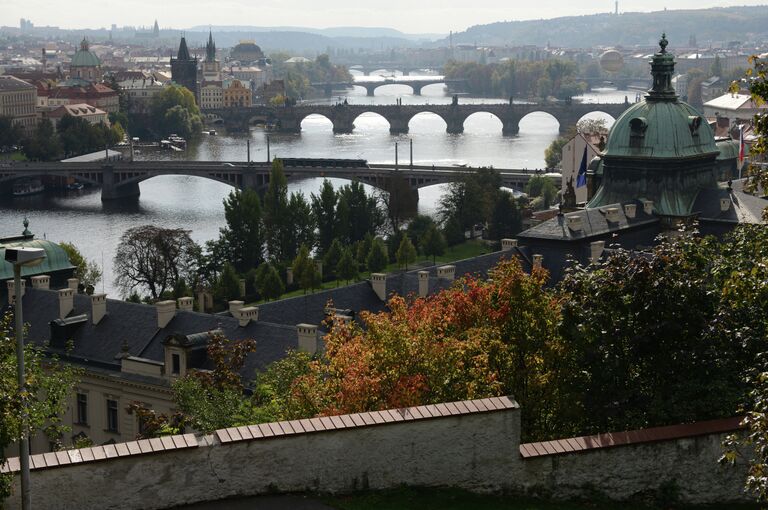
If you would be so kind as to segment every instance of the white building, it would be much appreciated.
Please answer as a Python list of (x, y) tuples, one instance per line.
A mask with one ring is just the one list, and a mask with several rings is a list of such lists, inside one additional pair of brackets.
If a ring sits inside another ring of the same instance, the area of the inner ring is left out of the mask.
[(725, 94), (703, 104), (705, 118), (727, 118), (731, 124), (738, 121), (750, 121), (759, 113), (765, 113), (768, 106), (764, 105), (757, 105), (748, 94)]
[(152, 77), (141, 79), (132, 79), (119, 82), (118, 84), (130, 98), (131, 102), (130, 109), (132, 113), (148, 113), (151, 101), (154, 96), (164, 89), (164, 84)]
[[(593, 158), (599, 155), (599, 149), (593, 144), (592, 137), (586, 137), (582, 134), (578, 133), (562, 147), (562, 184), (561, 188), (564, 197), (570, 183), (576, 193), (576, 204), (586, 203), (588, 192), (586, 184), (582, 186), (578, 187), (578, 174), (583, 161), (586, 170)], [(586, 183), (586, 173), (584, 177)]]

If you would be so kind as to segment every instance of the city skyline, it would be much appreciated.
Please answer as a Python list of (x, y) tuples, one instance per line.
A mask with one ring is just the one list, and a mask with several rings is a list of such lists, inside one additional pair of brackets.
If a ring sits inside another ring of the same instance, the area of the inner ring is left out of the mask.
[[(415, 5), (404, 0), (394, 0), (384, 5), (371, 5), (367, 2), (337, 1), (330, 5), (309, 0), (296, 0), (290, 9), (277, 0), (265, 0), (256, 8), (245, 0), (225, 0), (216, 4), (217, 9), (211, 11), (209, 3), (198, 0), (169, 0), (161, 6), (147, 0), (134, 0), (129, 11), (122, 9), (118, 3), (112, 0), (100, 3), (80, 3), (61, 9), (59, 3), (52, 0), (6, 0), (0, 25), (17, 26), (20, 18), (27, 18), (37, 26), (51, 25), (66, 29), (106, 28), (114, 24), (118, 26), (150, 26), (156, 18), (162, 28), (182, 29), (202, 25), (244, 25), (264, 27), (292, 26), (318, 29), (343, 26), (393, 28), (410, 34), (460, 32), (471, 26), (505, 21), (539, 19), (613, 12), (616, 4), (612, 1), (579, 5), (565, 0), (548, 0), (531, 5), (516, 6), (512, 10), (504, 0), (487, 0), (477, 3), (469, 3), (459, 0), (425, 0)], [(698, 9), (744, 5), (761, 5), (762, 2), (727, 0), (723, 2), (699, 2), (692, 0), (677, 1), (674, 5), (667, 5), (661, 0), (650, 0), (646, 2), (619, 2), (619, 12), (647, 12), (668, 9)]]

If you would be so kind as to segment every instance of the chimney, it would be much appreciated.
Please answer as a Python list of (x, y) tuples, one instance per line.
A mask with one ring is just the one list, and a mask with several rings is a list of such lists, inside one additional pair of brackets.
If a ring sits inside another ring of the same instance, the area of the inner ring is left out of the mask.
[(624, 205), (625, 216), (629, 219), (634, 219), (636, 216), (637, 205), (633, 203), (629, 203)]
[(418, 294), (420, 298), (424, 298), (427, 296), (429, 289), (429, 271), (418, 271)]
[(618, 223), (620, 218), (619, 213), (619, 207), (610, 207), (605, 209), (605, 217), (608, 222), (613, 223)]
[(644, 199), (642, 202), (643, 206), (643, 210), (645, 214), (649, 215), (653, 214), (653, 201)]
[(543, 255), (539, 254), (534, 254), (533, 257), (533, 269), (541, 269), (542, 267)]
[(69, 313), (73, 310), (73, 304), (75, 291), (70, 288), (58, 290), (59, 304), (59, 319), (65, 319)]
[(251, 321), (258, 322), (259, 308), (257, 307), (242, 307), (232, 312), (233, 317), (237, 319), (240, 327), (244, 327), (248, 325)]
[(289, 286), (293, 284), (294, 282), (293, 268), (289, 266), (286, 270), (286, 285)]
[[(731, 199), (729, 198), (721, 198), (720, 201), (720, 208), (721, 212), (726, 212), (730, 209), (731, 205)], [(23, 294), (23, 288), (22, 290), (22, 296)]]
[(452, 282), (455, 278), (455, 265), (448, 265), (442, 266), (437, 268), (437, 274), (438, 278), (446, 279)]
[(318, 343), (317, 338), (317, 325), (305, 324), (297, 324), (298, 340), (298, 346), (299, 350), (313, 354), (317, 352)]
[(599, 260), (604, 250), (605, 245), (605, 241), (597, 241), (590, 243), (590, 263), (597, 263)]
[(571, 215), (566, 215), (566, 219), (568, 228), (573, 231), (577, 232), (581, 231), (583, 227), (582, 224), (582, 218), (580, 214), (573, 214)]
[(386, 302), (387, 297), (386, 286), (386, 274), (382, 273), (372, 273), (370, 280), (374, 291), (381, 301)]
[(237, 312), (244, 307), (244, 301), (234, 300), (228, 302), (230, 314), (234, 317)]
[(503, 252), (512, 251), (516, 246), (517, 248), (517, 240), (515, 239), (502, 239), (501, 242), (502, 250)]
[[(14, 281), (14, 279), (7, 280), (7, 286), (8, 304), (14, 304), (15, 300), (14, 301), (15, 293), (15, 286)], [(21, 281), (21, 286), (20, 295), (23, 297), (25, 294), (25, 286), (26, 282), (23, 278)]]
[(194, 307), (194, 299), (191, 297), (182, 297), (177, 299), (177, 306), (179, 310), (184, 311), (193, 311)]
[(36, 289), (49, 290), (50, 288), (50, 276), (46, 275), (39, 275), (31, 277), (32, 287)]
[(92, 324), (96, 325), (100, 323), (100, 322), (106, 314), (106, 294), (95, 294), (90, 296), (91, 297), (92, 319)]
[(79, 284), (79, 280), (76, 278), (71, 278), (67, 280), (68, 288), (74, 290), (76, 294), (77, 293)]
[(323, 264), (321, 260), (315, 260), (314, 262), (317, 275), (320, 280), (322, 280), (323, 276)]
[(176, 302), (172, 300), (168, 300), (155, 303), (157, 312), (158, 328), (162, 328), (166, 327), (173, 318), (175, 314), (176, 310)]

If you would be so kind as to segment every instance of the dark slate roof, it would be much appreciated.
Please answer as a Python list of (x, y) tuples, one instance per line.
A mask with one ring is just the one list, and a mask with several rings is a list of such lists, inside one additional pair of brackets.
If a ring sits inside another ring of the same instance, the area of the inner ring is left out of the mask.
[[(701, 221), (714, 221), (732, 223), (762, 223), (762, 212), (768, 205), (768, 200), (757, 197), (738, 191), (725, 188), (701, 190), (693, 206), (693, 211), (698, 213)], [(731, 205), (727, 211), (722, 211), (720, 201), (723, 197), (729, 199)]]
[[(623, 205), (618, 203), (596, 208), (588, 208), (558, 216), (534, 226), (518, 235), (518, 238), (524, 241), (528, 239), (543, 239), (569, 241), (579, 241), (603, 237), (609, 234), (618, 233), (637, 227), (651, 225), (660, 221), (657, 216), (645, 214), (641, 201), (636, 201), (636, 218), (627, 218)], [(581, 216), (582, 222), (582, 229), (577, 232), (568, 227), (567, 217), (575, 215)], [(607, 222), (605, 211), (611, 207), (617, 208), (619, 216), (617, 223)]]
[[(296, 327), (262, 322), (252, 322), (241, 328), (235, 318), (177, 310), (174, 317), (165, 328), (158, 329), (156, 308), (152, 305), (136, 304), (118, 300), (107, 300), (107, 315), (96, 325), (91, 324), (91, 305), (89, 296), (79, 294), (74, 297), (74, 309), (68, 317), (87, 316), (85, 320), (71, 326), (64, 337), (73, 340), (74, 347), (69, 356), (86, 364), (114, 370), (120, 370), (120, 355), (125, 344), (130, 355), (162, 362), (164, 358), (163, 341), (170, 335), (190, 335), (220, 329), (229, 340), (252, 339), (256, 340), (256, 352), (249, 356), (242, 375), (250, 378), (255, 370), (283, 357), (287, 350), (298, 348)], [(40, 345), (46, 345), (52, 338), (51, 321), (58, 319), (59, 303), (57, 291), (27, 289), (24, 298), (24, 320), (30, 324), (28, 339)], [(63, 342), (53, 342), (50, 349), (55, 352), (63, 352)]]

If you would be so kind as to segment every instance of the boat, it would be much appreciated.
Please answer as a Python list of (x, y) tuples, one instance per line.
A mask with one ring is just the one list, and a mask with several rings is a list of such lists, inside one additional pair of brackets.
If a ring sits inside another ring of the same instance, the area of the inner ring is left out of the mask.
[(15, 183), (13, 187), (13, 196), (26, 196), (35, 194), (43, 192), (45, 188), (41, 181), (37, 179), (31, 179)]
[(212, 129), (208, 131), (208, 134), (214, 136), (217, 134), (216, 130), (215, 130)]
[(84, 188), (84, 184), (80, 182), (74, 182), (67, 185), (66, 186), (66, 190), (71, 191), (76, 191), (81, 190)]

